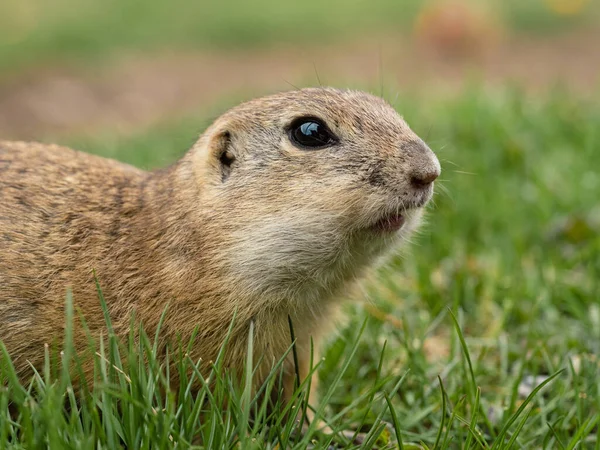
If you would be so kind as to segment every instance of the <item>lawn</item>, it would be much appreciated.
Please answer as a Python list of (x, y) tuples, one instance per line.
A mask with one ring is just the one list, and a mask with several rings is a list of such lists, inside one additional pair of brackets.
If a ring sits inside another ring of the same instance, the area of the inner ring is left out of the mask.
[[(390, 33), (411, 32), (415, 18), (427, 0), (380, 0), (376, 2), (346, 0), (287, 2), (230, 0), (225, 8), (221, 2), (178, 0), (166, 2), (158, 0), (106, 0), (99, 2), (92, 0), (6, 0), (0, 3), (0, 69), (13, 74), (26, 67), (39, 67), (78, 63), (100, 65), (113, 55), (130, 52), (154, 52), (158, 49), (188, 50), (201, 48), (224, 49), (235, 47), (276, 46), (287, 43), (303, 43), (308, 48), (333, 40), (340, 40), (366, 32)], [(595, 24), (600, 16), (600, 7), (589, 0), (491, 0), (482, 5), (509, 28), (545, 33), (575, 25)]]
[[(600, 239), (597, 232), (600, 221), (600, 155), (600, 107), (559, 92), (532, 99), (516, 88), (492, 94), (474, 86), (456, 98), (424, 104), (416, 98), (399, 97), (394, 105), (439, 155), (444, 170), (423, 232), (411, 247), (367, 278), (355, 291), (347, 309), (348, 318), (329, 341), (319, 369), (326, 406), (320, 411), (334, 429), (360, 429), (368, 434), (362, 448), (393, 442), (398, 432), (406, 449), (413, 444), (428, 448), (600, 448), (597, 440), (600, 408), (599, 354), (600, 346)], [(166, 446), (186, 447), (200, 441), (210, 448), (240, 445), (244, 448), (305, 448), (309, 443), (323, 449), (331, 442), (349, 446), (342, 436), (329, 436), (311, 430), (303, 436), (294, 435), (281, 410), (268, 418), (261, 402), (250, 399), (243, 386), (235, 386), (216, 364), (217, 390), (192, 394), (183, 387), (177, 399), (160, 389), (169, 376), (153, 357), (152, 336), (135, 351), (122, 346), (119, 357), (134, 361), (128, 374), (122, 374), (116, 344), (100, 350), (97, 386), (80, 400), (64, 376), (62, 383), (49, 384), (44, 373), (31, 385), (19, 387), (11, 379), (9, 362), (2, 361), (2, 377), (8, 377), (8, 387), (0, 391), (0, 441), (31, 449), (43, 442), (55, 448), (154, 448)], [(198, 116), (126, 138), (69, 141), (84, 151), (112, 156), (147, 168), (165, 164), (182, 154), (200, 130)], [(139, 362), (139, 352), (149, 354), (149, 366)], [(533, 388), (554, 376), (538, 393)], [(253, 423), (246, 420), (251, 412), (258, 417)], [(71, 406), (61, 415), (64, 400)], [(12, 419), (7, 403), (14, 402)]]

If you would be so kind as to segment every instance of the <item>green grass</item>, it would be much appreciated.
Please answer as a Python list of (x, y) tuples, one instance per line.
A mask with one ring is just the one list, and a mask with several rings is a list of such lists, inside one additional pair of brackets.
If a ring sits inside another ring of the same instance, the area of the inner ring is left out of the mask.
[[(261, 46), (287, 43), (304, 44), (307, 50), (329, 40), (355, 36), (361, 33), (411, 31), (416, 16), (427, 0), (381, 0), (374, 2), (358, 0), (332, 0), (325, 2), (310, 0), (299, 2), (276, 2), (268, 0), (216, 2), (183, 0), (162, 1), (158, 0), (105, 0), (101, 2), (93, 0), (6, 0), (0, 3), (0, 70), (17, 74), (20, 68), (30, 66), (59, 65), (63, 63), (94, 64), (114, 54), (176, 48), (179, 52), (186, 49)], [(511, 28), (534, 31), (551, 31), (570, 26), (596, 23), (600, 13), (598, 6), (590, 2), (580, 15), (570, 16), (557, 15), (550, 10), (544, 0), (494, 0), (490, 2)]]
[[(600, 106), (557, 92), (542, 99), (531, 99), (515, 88), (491, 94), (474, 87), (455, 99), (432, 102), (402, 96), (395, 105), (415, 130), (429, 142), (442, 161), (443, 175), (424, 231), (412, 247), (363, 282), (338, 333), (328, 341), (319, 369), (325, 403), (319, 411), (335, 430), (352, 429), (367, 433), (362, 448), (390, 445), (401, 448), (544, 449), (600, 449), (600, 235)], [(14, 380), (8, 359), (0, 357), (0, 377), (9, 380), (0, 391), (0, 447), (31, 448), (187, 448), (193, 443), (210, 448), (324, 448), (331, 443), (352, 448), (342, 435), (330, 437), (312, 429), (302, 437), (294, 433), (282, 405), (270, 413), (260, 398), (251, 398), (244, 384), (236, 385), (217, 361), (211, 376), (216, 388), (191, 392), (183, 382), (177, 397), (167, 389), (169, 374), (157, 357), (151, 336), (136, 344), (108, 342), (96, 360), (97, 385), (83, 394), (69, 389), (69, 371), (58, 372), (58, 381), (51, 382), (50, 367), (29, 385), (21, 386)], [(110, 156), (145, 167), (162, 165), (182, 154), (205, 124), (197, 118), (192, 118), (128, 138), (101, 136), (97, 140), (71, 139), (81, 149)], [(267, 388), (276, 390), (279, 376), (275, 370)], [(196, 362), (182, 359), (183, 374)], [(304, 384), (297, 393), (298, 406), (302, 406)], [(538, 391), (534, 387), (547, 380), (548, 384)], [(169, 358), (179, 359), (177, 350)], [(129, 369), (121, 373), (125, 360)], [(7, 411), (12, 401), (13, 416)]]

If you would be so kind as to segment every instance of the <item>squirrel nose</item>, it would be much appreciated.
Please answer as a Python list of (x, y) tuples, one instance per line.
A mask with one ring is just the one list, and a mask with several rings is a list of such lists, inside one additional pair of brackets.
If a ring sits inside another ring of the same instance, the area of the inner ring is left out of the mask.
[(409, 182), (413, 188), (422, 189), (430, 187), (434, 180), (439, 177), (441, 170), (440, 163), (436, 156), (428, 146), (421, 140), (417, 138), (403, 145), (402, 149), (408, 159), (411, 169), (407, 174)]
[(414, 172), (411, 176), (411, 183), (414, 187), (419, 188), (426, 187), (432, 183), (440, 174), (440, 171), (436, 168), (431, 168), (426, 170)]

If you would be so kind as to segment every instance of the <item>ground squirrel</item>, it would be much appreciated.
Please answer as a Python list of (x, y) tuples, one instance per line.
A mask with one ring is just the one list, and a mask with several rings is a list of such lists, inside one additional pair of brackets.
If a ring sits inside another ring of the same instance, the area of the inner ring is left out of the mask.
[[(308, 88), (256, 99), (233, 108), (218, 118), (176, 164), (150, 173), (118, 162), (53, 145), (18, 142), (0, 142), (0, 336), (22, 378), (44, 363), (44, 344), (63, 338), (65, 294), (70, 286), (75, 308), (81, 311), (93, 335), (107, 332), (92, 273), (99, 279), (117, 335), (128, 336), (132, 312), (150, 330), (156, 327), (168, 302), (161, 338), (166, 342), (188, 338), (198, 325), (192, 359), (214, 360), (236, 311), (236, 320), (227, 350), (225, 365), (243, 370), (249, 325), (253, 321), (255, 361), (261, 360), (257, 382), (290, 347), (289, 315), (296, 333), (300, 376), (308, 372), (311, 337), (318, 341), (341, 289), (377, 258), (412, 232), (418, 225), (424, 206), (432, 196), (434, 179), (441, 173), (437, 157), (386, 101), (363, 92), (326, 88)], [(88, 343), (81, 326), (75, 330), (75, 347), (81, 351)], [(295, 373), (291, 359), (286, 366), (287, 387)]]

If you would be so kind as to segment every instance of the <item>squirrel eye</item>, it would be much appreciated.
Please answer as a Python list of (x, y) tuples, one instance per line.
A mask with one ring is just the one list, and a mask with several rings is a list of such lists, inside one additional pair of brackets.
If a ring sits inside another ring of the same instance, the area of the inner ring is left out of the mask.
[(313, 118), (301, 118), (294, 121), (291, 126), (289, 132), (289, 136), (292, 143), (298, 147), (305, 149), (320, 149), (331, 145), (335, 143), (336, 139), (324, 124), (320, 120)]

